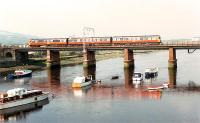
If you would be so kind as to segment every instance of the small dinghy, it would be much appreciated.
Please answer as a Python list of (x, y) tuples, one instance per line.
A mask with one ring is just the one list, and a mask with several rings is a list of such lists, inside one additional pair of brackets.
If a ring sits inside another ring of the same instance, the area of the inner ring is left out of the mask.
[(7, 78), (10, 79), (14, 79), (19, 78), (28, 77), (32, 76), (32, 70), (24, 69), (22, 70), (15, 70), (13, 74), (8, 74)]
[(114, 75), (114, 77), (113, 75), (111, 79), (118, 79), (120, 77), (116, 75)]
[(163, 89), (168, 88), (169, 84), (170, 83), (163, 83), (162, 85), (156, 86), (148, 86), (147, 89), (150, 90), (159, 90)]

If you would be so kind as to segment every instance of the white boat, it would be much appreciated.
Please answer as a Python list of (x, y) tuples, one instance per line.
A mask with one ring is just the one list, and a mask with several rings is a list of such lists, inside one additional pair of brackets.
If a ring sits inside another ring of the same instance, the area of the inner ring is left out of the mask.
[(79, 88), (87, 86), (91, 84), (92, 84), (92, 76), (90, 75), (88, 76), (77, 77), (73, 80), (72, 87), (75, 88)]
[(143, 74), (139, 72), (135, 72), (133, 75), (133, 79), (132, 77), (133, 81), (142, 81), (143, 79)]
[(159, 90), (163, 89), (168, 88), (169, 84), (170, 83), (163, 83), (162, 85), (156, 86), (148, 86), (147, 89), (150, 90)]
[(49, 93), (47, 92), (43, 92), (40, 90), (29, 90), (22, 88), (17, 88), (9, 90), (5, 93), (1, 93), (0, 96), (0, 110), (14, 107), (23, 105), (31, 103), (33, 103), (44, 100), (44, 99), (48, 99), (48, 97)]
[(7, 78), (12, 79), (20, 78), (24, 77), (28, 77), (32, 76), (32, 70), (24, 69), (18, 69), (20, 70), (15, 70), (13, 74), (8, 74)]
[(145, 73), (145, 78), (148, 79), (156, 77), (158, 74), (158, 68), (156, 67), (154, 68), (146, 68)]

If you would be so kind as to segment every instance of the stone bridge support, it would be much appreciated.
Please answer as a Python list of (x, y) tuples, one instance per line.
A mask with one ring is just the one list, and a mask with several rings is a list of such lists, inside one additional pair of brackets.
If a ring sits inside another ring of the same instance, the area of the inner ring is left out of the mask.
[(86, 48), (83, 52), (83, 67), (95, 67), (96, 65), (95, 52), (96, 51), (90, 51), (87, 49)]
[(28, 52), (25, 52), (15, 51), (15, 55), (16, 65), (24, 65), (28, 64)]
[(126, 68), (130, 67), (134, 67), (134, 59), (133, 55), (134, 55), (132, 50), (128, 49), (124, 49), (124, 67)]
[(168, 64), (168, 68), (177, 68), (177, 63), (176, 54), (176, 50), (173, 48), (169, 48), (169, 57)]
[(59, 51), (47, 50), (47, 67), (58, 67), (59, 66), (60, 68), (60, 52)]

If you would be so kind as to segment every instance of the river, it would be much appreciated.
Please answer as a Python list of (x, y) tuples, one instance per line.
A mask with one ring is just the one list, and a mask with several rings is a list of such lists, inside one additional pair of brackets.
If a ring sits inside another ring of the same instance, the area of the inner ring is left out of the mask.
[[(64, 122), (77, 123), (134, 123), (132, 122), (141, 123), (156, 123), (154, 122), (170, 123), (184, 122), (200, 123), (200, 108), (198, 105), (200, 101), (200, 82), (199, 77), (200, 69), (200, 52), (196, 51), (189, 55), (186, 50), (177, 51), (177, 70), (168, 70), (168, 51), (156, 51), (152, 53), (142, 54), (136, 54), (134, 57), (135, 61), (135, 65), (134, 69), (123, 69), (123, 58), (115, 58), (99, 61), (96, 64), (96, 69), (83, 69), (81, 65), (77, 65), (68, 67), (64, 67), (50, 70), (34, 71), (31, 78), (27, 78), (12, 80), (1, 80), (0, 85), (0, 90), (5, 91), (12, 88), (19, 87), (24, 87), (30, 89), (40, 89), (44, 91), (49, 91), (53, 96), (49, 101), (39, 105), (39, 104), (31, 106), (27, 109), (0, 115), (0, 119), (8, 122), (33, 123), (60, 123)], [(157, 78), (150, 80), (145, 80), (142, 86), (134, 86), (131, 80), (133, 72), (144, 72), (147, 67), (159, 67), (159, 72)], [(75, 77), (81, 75), (86, 75), (88, 74), (93, 74), (93, 77), (97, 80), (101, 80), (102, 84), (100, 85), (96, 85), (81, 89), (71, 89), (71, 83)], [(170, 82), (170, 88), (162, 91), (145, 91), (145, 85), (159, 85), (164, 82)], [(116, 75), (120, 78), (112, 80), (111, 77)]]

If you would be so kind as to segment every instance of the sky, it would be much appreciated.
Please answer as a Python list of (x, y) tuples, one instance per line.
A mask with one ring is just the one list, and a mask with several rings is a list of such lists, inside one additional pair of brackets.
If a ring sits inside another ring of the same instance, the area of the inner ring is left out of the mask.
[(161, 35), (161, 39), (189, 38), (196, 37), (200, 37), (200, 0), (0, 0), (0, 30), (5, 30), (10, 32), (14, 32), (31, 35), (43, 37), (56, 37), (79, 36), (83, 36), (83, 27), (89, 27), (94, 28), (95, 32), (95, 36), (133, 35), (146, 35), (155, 34)]

